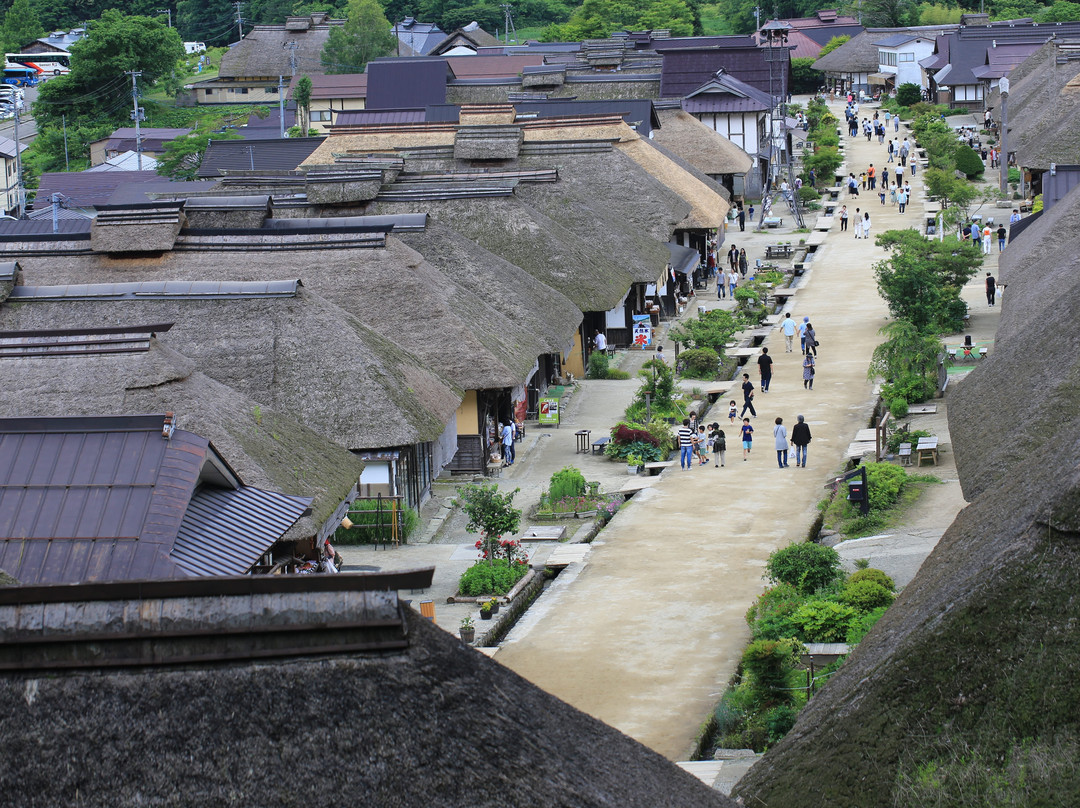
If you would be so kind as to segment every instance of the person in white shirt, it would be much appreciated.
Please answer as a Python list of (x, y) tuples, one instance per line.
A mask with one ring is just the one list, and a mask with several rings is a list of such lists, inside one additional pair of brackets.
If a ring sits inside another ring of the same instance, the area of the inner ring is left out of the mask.
[(790, 353), (793, 352), (793, 341), (796, 330), (796, 325), (789, 311), (782, 322), (782, 330), (785, 338), (786, 348), (786, 352)]
[(602, 352), (607, 349), (607, 341), (605, 336), (601, 330), (596, 330), (594, 338), (594, 346), (596, 351)]

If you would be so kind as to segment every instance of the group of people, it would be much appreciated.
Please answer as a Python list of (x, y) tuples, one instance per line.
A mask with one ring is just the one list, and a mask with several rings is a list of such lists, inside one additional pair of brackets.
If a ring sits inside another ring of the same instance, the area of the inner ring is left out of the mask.
[(739, 249), (736, 245), (732, 244), (728, 252), (728, 269), (720, 271), (717, 282), (717, 299), (726, 299), (729, 294), (733, 299), (740, 276), (745, 278), (748, 272), (748, 260), (745, 248)]
[[(870, 238), (871, 228), (872, 224), (868, 210), (865, 212), (857, 207), (854, 213), (854, 230), (855, 238)], [(841, 232), (846, 232), (848, 228), (848, 224), (850, 215), (846, 205), (843, 205), (839, 213), (841, 225)]]
[[(727, 445), (726, 434), (717, 421), (706, 426), (697, 424), (693, 418), (686, 418), (678, 431), (677, 437), (680, 450), (680, 467), (685, 470), (712, 462), (717, 469), (725, 467)], [(806, 467), (808, 446), (812, 439), (812, 434), (804, 416), (799, 414), (790, 435), (781, 417), (776, 417), (773, 433), (779, 468), (788, 468), (790, 451), (794, 447), (797, 467)], [(743, 452), (743, 461), (747, 461), (752, 448), (754, 429), (749, 418), (744, 418), (739, 428)]]

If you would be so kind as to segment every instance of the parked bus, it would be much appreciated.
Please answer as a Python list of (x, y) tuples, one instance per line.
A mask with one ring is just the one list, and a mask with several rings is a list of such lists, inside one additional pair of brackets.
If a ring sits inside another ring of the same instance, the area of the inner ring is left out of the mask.
[(11, 53), (5, 54), (5, 58), (8, 63), (21, 65), (32, 68), (40, 75), (62, 75), (70, 72), (70, 53), (58, 51), (28, 54), (24, 53)]
[(4, 65), (3, 78), (3, 84), (8, 85), (12, 85), (17, 87), (30, 86), (37, 84), (38, 78), (37, 70), (20, 64), (14, 64), (8, 63)]

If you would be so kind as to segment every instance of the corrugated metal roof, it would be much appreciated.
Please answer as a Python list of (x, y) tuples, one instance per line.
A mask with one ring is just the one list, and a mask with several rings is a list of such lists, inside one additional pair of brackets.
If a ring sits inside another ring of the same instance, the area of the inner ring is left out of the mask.
[(178, 281), (141, 282), (47, 286), (17, 286), (12, 292), (11, 299), (21, 302), (41, 302), (63, 300), (88, 300), (92, 301), (186, 299), (200, 300), (221, 299), (253, 299), (283, 297), (295, 297), (298, 287), (302, 285), (300, 280), (282, 280), (284, 281), (218, 282), (200, 281), (196, 282)]
[(686, 99), (683, 102), (683, 109), (689, 113), (730, 113), (767, 111), (768, 108), (758, 102), (751, 99), (743, 98), (728, 94), (709, 94)]
[(203, 178), (218, 177), (226, 171), (243, 171), (294, 170), (308, 158), (324, 141), (324, 137), (257, 140), (210, 140), (196, 176)]
[(11, 261), (9, 262), (0, 262), (0, 282), (14, 282), (18, 271), (20, 267), (17, 261)]
[(249, 487), (231, 490), (203, 487), (196, 491), (189, 504), (170, 555), (180, 568), (195, 576), (245, 574), (281, 538), (310, 507), (312, 498), (294, 497)]
[(106, 203), (117, 189), (135, 183), (154, 183), (161, 182), (163, 178), (154, 171), (138, 171), (72, 172), (49, 172), (41, 175), (37, 194), (35, 198), (35, 207), (49, 207), (52, 193), (61, 193), (68, 198), (68, 204), (74, 207), (94, 207), (100, 203)]
[(665, 244), (670, 253), (672, 269), (683, 274), (690, 274), (697, 267), (700, 262), (701, 257), (697, 250), (679, 245), (675, 243), (669, 242)]
[[(770, 84), (770, 63), (766, 61), (766, 51), (754, 44), (752, 38), (739, 38), (748, 40), (751, 45), (737, 47), (689, 48), (664, 51), (660, 96), (666, 98), (685, 97), (706, 82), (720, 70), (761, 92), (768, 93)], [(787, 61), (783, 65), (787, 70)]]
[(398, 110), (355, 110), (339, 112), (335, 117), (334, 126), (377, 125), (425, 122), (425, 109), (400, 109)]
[[(38, 219), (27, 219), (14, 221), (6, 220), (0, 220), (0, 236), (8, 240), (48, 240), (54, 237), (51, 216)], [(58, 238), (68, 240), (75, 238), (84, 238), (88, 240), (93, 219), (87, 218), (77, 219), (61, 219), (58, 223)]]
[(426, 227), (428, 214), (424, 213), (409, 214), (378, 215), (370, 216), (332, 217), (313, 219), (268, 219), (264, 224), (265, 229), (303, 229), (360, 228), (375, 232), (392, 230), (396, 233), (407, 232), (423, 232)]
[(433, 104), (445, 104), (447, 80), (453, 76), (445, 58), (412, 59), (400, 58), (385, 58), (371, 61), (367, 66), (368, 88), (365, 106), (369, 109), (421, 108)]

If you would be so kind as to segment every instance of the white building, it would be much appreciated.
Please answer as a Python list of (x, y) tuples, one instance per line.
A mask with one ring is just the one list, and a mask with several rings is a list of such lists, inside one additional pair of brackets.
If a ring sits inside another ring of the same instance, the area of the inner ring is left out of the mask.
[(871, 84), (875, 83), (875, 78), (894, 92), (901, 84), (912, 83), (925, 90), (929, 85), (919, 61), (934, 54), (934, 38), (930, 36), (922, 36), (909, 33), (898, 33), (877, 42), (879, 66), (878, 74), (871, 76)]

